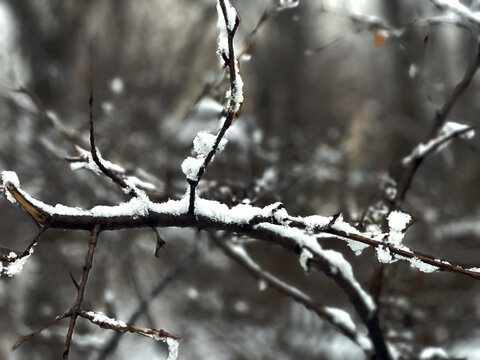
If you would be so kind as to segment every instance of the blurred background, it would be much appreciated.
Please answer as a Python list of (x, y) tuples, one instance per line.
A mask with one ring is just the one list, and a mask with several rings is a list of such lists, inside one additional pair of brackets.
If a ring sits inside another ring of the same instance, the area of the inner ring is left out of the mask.
[[(231, 0), (242, 20), (236, 38), (246, 98), (241, 116), (227, 134), (229, 142), (223, 154), (215, 158), (201, 184), (202, 196), (232, 205), (247, 200), (260, 207), (281, 200), (291, 215), (331, 215), (340, 212), (354, 224), (368, 207), (365, 224), (383, 228), (390, 191), (405, 169), (400, 162), (432, 129), (434, 116), (476, 55), (478, 31), (450, 13), (435, 8), (430, 1), (301, 1), (297, 7), (282, 9), (276, 0)], [(0, 170), (16, 171), (25, 190), (43, 202), (88, 208), (102, 204), (116, 204), (129, 199), (109, 179), (70, 166), (76, 154), (67, 137), (88, 149), (88, 98), (93, 90), (97, 145), (103, 156), (149, 184), (150, 198), (160, 201), (183, 196), (187, 185), (180, 165), (192, 148), (192, 141), (199, 130), (215, 131), (228, 85), (216, 53), (217, 17), (214, 0), (83, 0), (0, 0)], [(86, 293), (84, 309), (99, 311), (125, 321), (140, 308), (136, 325), (164, 329), (185, 339), (180, 345), (180, 359), (363, 359), (360, 349), (309, 311), (271, 289), (266, 289), (211, 242), (210, 236), (227, 236), (188, 229), (158, 229), (167, 244), (155, 258), (155, 235), (149, 228), (102, 233)], [(400, 262), (385, 267), (379, 293), (381, 322), (389, 341), (407, 358), (428, 346), (442, 346), (453, 356), (480, 359), (480, 283), (472, 279), (449, 273), (424, 274)], [(408, 247), (469, 267), (480, 265), (480, 169), (478, 137), (470, 141), (456, 140), (446, 149), (428, 158), (417, 173), (402, 209), (417, 219), (404, 240)], [(0, 280), (0, 359), (52, 359), (61, 357), (67, 322), (51, 327), (12, 353), (11, 346), (19, 339), (69, 309), (77, 293), (68, 273), (80, 279), (89, 237), (86, 232), (48, 230), (20, 275)], [(305, 275), (295, 255), (256, 240), (240, 239), (258, 264), (328, 306), (337, 306), (354, 314), (346, 296), (326, 277), (317, 273)], [(73, 340), (72, 359), (163, 359), (167, 346), (129, 333), (113, 344), (113, 334), (80, 319)], [(35, 235), (36, 226), (27, 214), (4, 199), (0, 200), (0, 246), (22, 251)], [(341, 251), (352, 264), (356, 277), (368, 290), (379, 267), (374, 251), (367, 249), (357, 257), (339, 240), (325, 239), (321, 246)], [(477, 77), (457, 102), (448, 119), (478, 127), (480, 81)], [(477, 12), (480, 1), (461, 1)], [(254, 33), (263, 13), (268, 15)], [(148, 309), (140, 304), (150, 297)]]

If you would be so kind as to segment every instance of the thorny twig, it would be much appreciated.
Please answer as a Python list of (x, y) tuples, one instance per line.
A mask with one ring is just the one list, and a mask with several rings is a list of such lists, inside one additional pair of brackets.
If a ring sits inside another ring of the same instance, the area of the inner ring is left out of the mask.
[(128, 193), (131, 197), (136, 197), (140, 196), (139, 190), (134, 187), (127, 184), (125, 180), (115, 172), (105, 166), (99, 158), (95, 144), (94, 126), (93, 115), (93, 95), (91, 92), (89, 101), (90, 111), (90, 122), (89, 120), (90, 128), (90, 149), (92, 157), (95, 163), (102, 172), (104, 174)]
[(93, 258), (95, 249), (101, 229), (101, 225), (97, 224), (92, 228), (90, 239), (89, 246), (82, 277), (77, 294), (77, 297), (75, 303), (71, 309), (70, 322), (65, 341), (63, 355), (63, 359), (67, 360), (69, 356), (70, 347), (73, 334), (77, 318), (80, 313), (81, 306), (83, 302), (85, 290), (88, 279), (89, 274), (93, 264)]
[[(65, 126), (63, 122), (52, 113), (47, 111), (40, 99), (32, 91), (25, 87), (20, 87), (12, 92), (26, 95), (35, 107), (34, 114), (39, 116), (49, 122), (52, 126), (60, 135), (72, 148), (76, 152), (78, 156), (64, 156), (59, 154), (57, 148), (52, 149), (52, 147), (48, 142), (43, 141), (44, 146), (56, 156), (61, 158), (71, 164), (76, 164), (87, 163), (92, 160), (98, 165), (93, 158), (90, 160), (88, 154), (92, 155), (91, 148), (89, 152), (80, 145), (81, 141), (75, 132)], [(168, 196), (160, 195), (154, 185), (141, 180), (134, 176), (127, 174), (127, 171), (118, 171), (119, 166), (114, 167), (106, 166), (105, 161), (98, 153), (98, 150), (96, 149), (98, 159), (114, 178), (120, 179), (120, 183), (126, 183), (131, 178), (138, 181), (134, 181), (134, 185), (137, 189), (135, 190), (138, 194), (139, 188), (147, 193), (151, 198), (155, 198), (158, 201), (168, 199)], [(134, 187), (127, 184), (129, 190)], [(107, 175), (115, 183), (119, 183)], [(137, 168), (138, 172), (143, 170)], [(99, 166), (99, 170), (103, 172)], [(121, 185), (122, 188), (127, 189)]]

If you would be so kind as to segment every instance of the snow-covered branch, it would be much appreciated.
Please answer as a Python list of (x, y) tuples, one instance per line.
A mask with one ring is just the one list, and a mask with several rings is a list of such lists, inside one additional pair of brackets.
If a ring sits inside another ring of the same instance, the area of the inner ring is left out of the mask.
[(432, 122), (433, 124), (432, 129), (425, 139), (414, 149), (410, 155), (403, 159), (403, 163), (408, 165), (400, 181), (393, 204), (399, 207), (411, 185), (413, 179), (418, 169), (427, 155), (447, 144), (452, 139), (458, 136), (469, 139), (474, 136), (474, 132), (473, 128), (466, 125), (446, 121), (451, 111), (461, 95), (467, 90), (480, 66), (480, 41), (477, 39), (477, 50), (476, 54), (465, 71), (462, 79), (458, 82), (444, 102), (442, 107), (436, 112)]
[(471, 139), (475, 134), (473, 127), (453, 122), (446, 122), (441, 128), (436, 137), (431, 139), (425, 143), (421, 143), (415, 147), (411, 154), (406, 157), (402, 160), (403, 165), (407, 165), (413, 161), (426, 157), (429, 154), (433, 152), (442, 150), (453, 138), (458, 137), (465, 139)]
[(273, 288), (303, 305), (308, 309), (316, 313), (319, 317), (328, 322), (335, 327), (347, 337), (358, 345), (367, 355), (371, 354), (373, 348), (371, 342), (366, 335), (359, 332), (354, 322), (348, 313), (340, 309), (322, 306), (308, 295), (293, 286), (288, 284), (261, 268), (248, 254), (242, 245), (234, 244), (228, 240), (224, 241), (214, 238), (215, 242), (219, 246), (231, 257), (236, 260), (239, 264), (245, 268), (256, 278), (260, 281)]
[(123, 333), (127, 332), (134, 333), (159, 341), (165, 342), (168, 346), (168, 356), (167, 360), (176, 360), (178, 357), (178, 351), (179, 343), (182, 339), (163, 330), (150, 329), (138, 327), (133, 325), (129, 325), (124, 322), (123, 321), (111, 318), (102, 313), (90, 311), (80, 311), (79, 316), (88, 320), (92, 323), (101, 327), (101, 328), (108, 329)]
[[(338, 216), (321, 216), (317, 215), (302, 217), (289, 215), (280, 202), (262, 208), (242, 203), (231, 208), (219, 202), (196, 197), (196, 217), (191, 217), (188, 213), (188, 194), (179, 200), (172, 200), (162, 203), (156, 203), (144, 198), (133, 198), (128, 202), (113, 206), (97, 206), (87, 210), (58, 204), (53, 207), (31, 196), (20, 187), (20, 182), (14, 172), (2, 172), (3, 186), (6, 197), (12, 202), (23, 207), (36, 222), (45, 228), (74, 229), (90, 230), (98, 223), (101, 227), (101, 231), (143, 227), (190, 227), (207, 228), (213, 230), (224, 230), (232, 233), (243, 234), (262, 240), (273, 242), (299, 254), (304, 250), (311, 252), (314, 259), (328, 264), (334, 268), (348, 266), (348, 262), (341, 266), (343, 259), (338, 263), (337, 253), (321, 249), (318, 240), (327, 237), (335, 237), (345, 241), (358, 254), (366, 247), (381, 248), (391, 254), (393, 260), (408, 260), (415, 267), (428, 272), (439, 270), (459, 273), (480, 279), (480, 273), (450, 263), (446, 261), (416, 253), (402, 244), (385, 241), (391, 233), (377, 234), (373, 236), (361, 232)], [(399, 232), (393, 224), (391, 232)], [(351, 269), (344, 275), (349, 278)], [(424, 268), (415, 265), (425, 263)], [(364, 306), (372, 308), (367, 301)], [(402, 228), (408, 227), (406, 222)]]
[(189, 207), (188, 211), (191, 216), (195, 213), (195, 196), (197, 186), (201, 179), (207, 167), (214, 157), (217, 152), (222, 150), (225, 143), (224, 136), (226, 132), (239, 115), (243, 102), (243, 81), (240, 74), (239, 63), (235, 55), (233, 39), (238, 27), (240, 20), (235, 9), (231, 4), (229, 0), (217, 0), (217, 6), (218, 20), (217, 25), (219, 32), (217, 51), (226, 68), (228, 66), (230, 79), (230, 88), (226, 94), (227, 103), (225, 109), (227, 114), (221, 120), (220, 125), (220, 129), (216, 135), (199, 134), (196, 139), (203, 145), (196, 148), (197, 158), (188, 157), (182, 165), (182, 169), (186, 176), (190, 187)]
[(449, 11), (458, 16), (476, 25), (476, 26), (480, 26), (480, 17), (478, 13), (473, 11), (468, 7), (464, 5), (458, 0), (430, 0), (434, 5), (444, 10)]

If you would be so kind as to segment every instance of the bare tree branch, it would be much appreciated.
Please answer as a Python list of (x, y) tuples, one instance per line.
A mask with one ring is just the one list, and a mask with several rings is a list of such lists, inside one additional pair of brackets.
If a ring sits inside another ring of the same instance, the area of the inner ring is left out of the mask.
[(71, 316), (71, 312), (68, 312), (56, 317), (49, 323), (41, 327), (37, 330), (36, 331), (25, 336), (20, 339), (13, 345), (12, 350), (16, 350), (17, 348), (21, 346), (35, 336), (39, 334), (44, 330), (54, 324), (61, 320)]
[(98, 237), (101, 231), (101, 227), (98, 223), (92, 228), (91, 233), (89, 247), (86, 259), (83, 273), (82, 277), (77, 294), (76, 300), (73, 306), (70, 311), (71, 315), (70, 318), (70, 322), (65, 341), (63, 353), (63, 359), (67, 360), (69, 356), (71, 342), (77, 318), (79, 316), (81, 307), (83, 302), (85, 290), (87, 283), (89, 274), (93, 264), (93, 259), (95, 248), (97, 244)]
[[(150, 292), (148, 295), (141, 299), (139, 304), (128, 320), (127, 323), (131, 324), (136, 322), (140, 317), (143, 314), (147, 311), (150, 305), (162, 292), (168, 285), (174, 281), (195, 262), (199, 255), (198, 242), (193, 251), (165, 276), (161, 280)], [(113, 352), (120, 341), (121, 333), (119, 332), (114, 335), (103, 347), (97, 360), (105, 360), (109, 354)]]
[[(460, 96), (466, 91), (473, 79), (480, 65), (480, 43), (477, 43), (477, 54), (467, 69), (462, 79), (457, 84), (445, 101), (442, 107), (435, 115), (433, 122), (433, 127), (429, 134), (423, 142), (426, 143), (433, 138), (438, 131), (445, 122), (450, 112)], [(394, 201), (395, 206), (399, 207), (403, 201), (414, 177), (418, 169), (423, 162), (425, 158), (430, 152), (428, 152), (421, 156), (418, 157), (412, 162), (404, 173), (400, 181)], [(439, 143), (432, 151), (442, 144)]]
[(100, 159), (97, 153), (97, 149), (95, 145), (94, 125), (93, 116), (93, 95), (91, 92), (89, 101), (90, 109), (90, 122), (89, 120), (90, 128), (90, 149), (92, 157), (95, 163), (104, 174), (128, 193), (131, 197), (138, 197), (141, 195), (136, 187), (128, 184), (124, 179), (115, 172), (105, 166)]

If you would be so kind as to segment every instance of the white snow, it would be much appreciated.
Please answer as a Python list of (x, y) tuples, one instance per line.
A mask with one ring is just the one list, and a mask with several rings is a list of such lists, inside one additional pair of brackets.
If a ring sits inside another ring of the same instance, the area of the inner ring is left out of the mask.
[(299, 0), (279, 0), (277, 9), (280, 10), (289, 9), (297, 7), (299, 4)]
[(152, 190), (156, 188), (156, 186), (150, 182), (144, 181), (135, 176), (128, 176), (126, 180), (125, 181), (129, 186), (129, 187), (134, 189), (138, 187), (145, 189)]
[(339, 324), (353, 332), (357, 331), (356, 330), (356, 326), (350, 316), (346, 311), (336, 308), (329, 307), (325, 307), (325, 311), (332, 317), (333, 321), (335, 324)]
[[(332, 250), (323, 250), (316, 237), (337, 237), (352, 243), (358, 243), (363, 247), (370, 246), (366, 244), (322, 231), (323, 227), (329, 224), (332, 218), (319, 216), (299, 217), (290, 216), (280, 203), (275, 203), (262, 208), (243, 203), (230, 208), (226, 205), (216, 201), (201, 198), (197, 196), (195, 200), (195, 215), (204, 217), (222, 224), (247, 224), (255, 218), (273, 218), (280, 224), (272, 224), (267, 220), (253, 227), (273, 232), (295, 241), (302, 250), (301, 264), (306, 265), (310, 255), (314, 258), (320, 258), (330, 264), (332, 273), (340, 273), (356, 290), (369, 309), (373, 310), (375, 306), (371, 298), (360, 286), (354, 278), (351, 266), (340, 253)], [(14, 172), (4, 171), (2, 175), (3, 187), (6, 197), (13, 198), (5, 186), (8, 183), (12, 184), (23, 198), (41, 211), (52, 216), (59, 215), (72, 216), (119, 217), (123, 216), (140, 217), (152, 213), (176, 216), (187, 213), (189, 205), (189, 195), (188, 191), (181, 200), (171, 200), (161, 203), (151, 202), (147, 196), (134, 197), (130, 201), (114, 206), (97, 206), (89, 210), (81, 209), (58, 204), (53, 206), (44, 203), (32, 197), (21, 188), (18, 178)], [(424, 272), (431, 272), (439, 269), (437, 267), (427, 264), (416, 258), (409, 260), (405, 256), (395, 255), (389, 251), (377, 248), (377, 254), (381, 262), (392, 262), (399, 259), (410, 261), (411, 265)], [(401, 229), (408, 223), (409, 215), (398, 212), (389, 216), (392, 233)], [(367, 238), (367, 233), (363, 234), (347, 223), (339, 216), (331, 228), (344, 231), (346, 236), (356, 234)], [(288, 225), (295, 221), (302, 223), (306, 226), (304, 230)], [(380, 244), (385, 234), (380, 234), (370, 239)], [(412, 252), (408, 248), (398, 243), (396, 247), (408, 252)]]
[(168, 347), (168, 356), (167, 360), (177, 360), (178, 358), (179, 345), (179, 341), (169, 337), (168, 337), (163, 341), (165, 341)]
[(12, 184), (15, 188), (19, 188), (20, 187), (20, 183), (18, 177), (16, 173), (11, 171), (3, 171), (2, 174), (2, 184), (3, 190), (8, 201), (9, 201), (14, 204), (18, 203), (17, 202), (16, 200), (4, 186), (8, 183)]
[(113, 112), (115, 108), (114, 104), (112, 102), (108, 101), (105, 101), (101, 103), (101, 107), (103, 112), (107, 115), (111, 115)]
[(313, 254), (308, 250), (304, 248), (303, 248), (301, 252), (299, 260), (302, 267), (305, 272), (309, 272), (310, 268), (309, 270), (308, 261), (311, 260), (313, 258)]
[[(217, 23), (217, 27), (219, 31), (218, 44), (218, 52), (220, 56), (222, 61), (224, 60), (222, 55), (228, 56), (229, 52), (228, 41), (228, 34), (224, 16), (220, 1), (217, 0), (217, 14), (218, 18)], [(228, 0), (225, 0), (225, 3), (227, 3), (231, 6)], [(230, 30), (230, 25), (229, 28)]]
[[(210, 152), (214, 149), (215, 143), (217, 139), (217, 135), (207, 132), (203, 131), (198, 133), (194, 139), (193, 143), (194, 147), (194, 151), (198, 155), (195, 157), (188, 156), (183, 162), (181, 167), (183, 172), (188, 179), (193, 181), (197, 181), (199, 172), (203, 165), (204, 167), (205, 159)], [(222, 138), (219, 143), (215, 151), (217, 153), (222, 152), (224, 148), (227, 143), (227, 139)], [(214, 157), (212, 157), (211, 161), (214, 161)]]
[(199, 294), (198, 290), (196, 288), (192, 287), (190, 287), (187, 291), (187, 295), (190, 299), (194, 300), (198, 298)]
[(118, 94), (122, 93), (124, 89), (124, 81), (119, 77), (115, 77), (111, 80), (110, 84), (110, 88), (113, 93)]
[(198, 174), (200, 170), (204, 163), (205, 159), (204, 157), (200, 157), (196, 158), (189, 156), (183, 162), (181, 166), (183, 172), (187, 178), (188, 179), (194, 181), (198, 180)]
[[(313, 216), (309, 216), (302, 218), (301, 218), (305, 224), (306, 224), (309, 229), (313, 230), (322, 228), (328, 225), (331, 220), (331, 217), (315, 215), (311, 215)], [(291, 219), (296, 220), (300, 220), (300, 218), (290, 217)]]
[(412, 267), (414, 267), (421, 271), (425, 273), (430, 273), (439, 270), (439, 268), (437, 267), (426, 263), (417, 258), (411, 258), (409, 261)]
[(116, 206), (96, 206), (90, 210), (94, 216), (111, 217), (118, 216), (119, 212), (124, 216), (131, 216), (134, 218), (147, 215), (150, 210), (150, 202), (140, 197), (134, 197), (128, 202), (120, 204)]
[(21, 272), (27, 261), (33, 252), (33, 246), (29, 251), (28, 255), (24, 256), (21, 257), (17, 259), (17, 256), (14, 252), (10, 252), (8, 256), (7, 255), (8, 259), (15, 259), (15, 261), (11, 262), (0, 262), (0, 273), (1, 275), (5, 275), (9, 277), (11, 277)]
[(217, 101), (209, 97), (204, 97), (196, 106), (196, 115), (200, 115), (204, 117), (218, 117), (218, 116), (223, 110), (223, 106)]
[(85, 313), (92, 317), (92, 322), (98, 324), (107, 324), (112, 326), (121, 327), (127, 327), (128, 325), (124, 322), (107, 316), (101, 312), (97, 312), (89, 311)]
[[(344, 232), (346, 235), (353, 234), (360, 235), (364, 235), (354, 227), (343, 220), (343, 217), (340, 213), (332, 226), (332, 229)], [(369, 246), (369, 245), (343, 237), (337, 236), (339, 238), (345, 241), (352, 251), (354, 251), (357, 256), (361, 254), (363, 250)]]
[(251, 54), (244, 53), (242, 54), (240, 59), (245, 62), (247, 62), (251, 60), (252, 56)]
[[(193, 142), (194, 146), (194, 150), (198, 155), (202, 155), (207, 156), (210, 151), (214, 148), (215, 143), (217, 139), (217, 135), (213, 134), (209, 132), (199, 132), (195, 138)], [(228, 139), (222, 138), (216, 150), (216, 153), (219, 153), (223, 151)]]
[[(226, 11), (228, 26), (228, 30), (233, 30), (235, 25), (237, 14), (236, 10), (235, 9), (231, 4), (229, 0), (224, 0)], [(225, 18), (221, 6), (220, 1), (217, 1), (217, 7), (218, 21), (217, 25), (220, 30), (226, 30), (225, 22)]]
[(388, 237), (388, 241), (392, 244), (396, 246), (400, 245), (404, 237), (405, 233), (404, 231), (412, 219), (410, 215), (396, 210), (389, 213), (387, 219), (390, 230)]
[[(269, 284), (288, 295), (306, 302), (312, 302), (312, 299), (307, 295), (296, 288), (289, 285), (267, 272), (252, 260), (245, 250), (241, 245), (236, 245), (227, 241), (225, 244), (235, 255), (242, 259), (243, 265), (252, 270), (259, 276), (261, 276), (261, 280), (259, 282), (259, 286), (261, 290)], [(335, 326), (342, 328), (351, 333), (355, 337), (354, 341), (365, 351), (369, 352), (373, 348), (370, 340), (363, 334), (358, 331), (353, 321), (348, 313), (336, 308), (324, 307), (323, 309), (327, 316), (324, 316), (325, 319)]]
[(479, 215), (474, 217), (455, 219), (443, 225), (438, 231), (441, 236), (456, 237), (469, 236), (473, 236), (480, 237), (480, 219)]
[(477, 328), (459, 339), (453, 342), (449, 347), (449, 351), (452, 355), (454, 354), (457, 358), (464, 359), (473, 360), (480, 359), (480, 343), (478, 340), (480, 333)]
[(238, 64), (238, 60), (235, 60), (236, 76), (233, 86), (233, 90), (228, 90), (226, 94), (228, 101), (227, 107), (234, 113), (236, 113), (239, 111), (240, 107), (244, 100), (243, 92), (243, 88), (244, 84), (242, 78), (238, 69), (239, 68)]
[(343, 220), (343, 215), (341, 214), (339, 215), (338, 215), (333, 225), (332, 226), (333, 229), (338, 230), (344, 232), (348, 235), (349, 234), (354, 234), (361, 235), (363, 234), (354, 227)]
[(333, 250), (324, 250), (319, 244), (315, 237), (307, 235), (299, 229), (295, 228), (288, 228), (284, 226), (267, 223), (262, 223), (254, 227), (256, 227), (268, 230), (279, 234), (285, 237), (293, 239), (303, 248), (307, 248), (312, 253), (314, 257), (318, 257), (330, 265), (330, 269), (332, 273), (341, 275), (357, 293), (369, 310), (373, 312), (377, 308), (373, 300), (368, 293), (364, 291), (354, 277), (351, 265), (348, 261), (346, 261), (342, 254)]
[(97, 206), (89, 210), (66, 206), (61, 204), (53, 206), (44, 203), (32, 197), (21, 188), (19, 183), (18, 178), (14, 172), (4, 171), (2, 174), (3, 186), (5, 189), (5, 196), (13, 198), (4, 185), (8, 182), (15, 186), (16, 190), (29, 202), (36, 207), (51, 215), (84, 216), (112, 217), (121, 216), (142, 216), (151, 211), (159, 213), (166, 213), (174, 215), (179, 215), (187, 212), (188, 206), (188, 196), (176, 201), (172, 200), (162, 203), (153, 203), (146, 197), (133, 198), (128, 202), (113, 206)]
[(384, 263), (391, 263), (397, 260), (392, 256), (392, 255), (390, 251), (387, 247), (378, 246), (377, 248), (376, 246), (377, 259), (378, 257), (379, 262)]
[(472, 129), (465, 131), (471, 127), (467, 125), (454, 122), (446, 122), (439, 131), (436, 137), (430, 140), (426, 143), (421, 143), (415, 147), (411, 154), (406, 157), (401, 161), (404, 166), (415, 160), (423, 157), (429, 152), (438, 147), (438, 151), (439, 150), (443, 149), (450, 141), (453, 137), (460, 133), (464, 133), (459, 136), (464, 139), (471, 139), (475, 135), (475, 131)]
[(480, 15), (471, 11), (467, 6), (463, 5), (460, 1), (456, 0), (432, 0), (432, 2), (438, 6), (445, 8), (454, 13), (463, 17), (464, 18), (476, 23), (480, 25)]
[(240, 257), (245, 266), (251, 269), (256, 273), (262, 276), (263, 282), (273, 284), (275, 287), (283, 289), (290, 295), (310, 301), (310, 297), (296, 288), (291, 286), (274, 276), (267, 272), (263, 269), (256, 263), (252, 259), (241, 245), (237, 245), (227, 242), (226, 245), (236, 256)]
[(420, 360), (430, 360), (436, 359), (434, 360), (445, 359), (449, 359), (449, 355), (448, 354), (444, 349), (437, 347), (427, 347), (421, 351), (420, 356), (419, 354)]
[(258, 285), (259, 291), (263, 291), (267, 289), (268, 285), (267, 281), (264, 280), (266, 279), (261, 279), (258, 281)]
[(354, 322), (351, 317), (346, 311), (336, 308), (329, 307), (325, 307), (325, 311), (331, 316), (333, 323), (348, 329), (352, 332), (356, 334), (356, 338), (355, 340), (357, 343), (364, 351), (369, 352), (374, 349), (370, 339), (366, 335), (359, 333)]
[(402, 232), (410, 222), (412, 219), (410, 215), (402, 212), (400, 211), (395, 210), (390, 213), (387, 218), (388, 222), (388, 225), (391, 231), (400, 232)]
[(250, 306), (245, 301), (241, 300), (237, 300), (234, 304), (234, 308), (236, 312), (241, 313), (243, 314), (248, 312), (250, 308)]
[[(217, 12), (218, 18), (217, 25), (219, 32), (217, 51), (223, 64), (225, 61), (224, 57), (229, 58), (235, 54), (230, 54), (227, 28), (231, 31), (234, 29), (237, 16), (236, 10), (234, 9), (229, 0), (225, 0), (224, 2), (226, 10), (226, 19), (225, 17), (219, 1), (217, 1)], [(228, 111), (234, 114), (238, 112), (243, 101), (243, 81), (240, 75), (238, 59), (234, 58), (235, 75), (235, 79), (230, 89), (226, 93)]]
[(366, 335), (362, 334), (358, 334), (356, 338), (356, 340), (359, 345), (364, 351), (371, 352), (373, 349), (373, 345), (370, 339)]
[[(71, 163), (70, 166), (72, 170), (77, 170), (83, 168), (88, 169), (95, 173), (98, 175), (104, 174), (103, 173), (93, 159), (91, 152), (84, 149), (78, 146), (75, 146), (76, 150), (84, 161), (85, 162), (79, 162), (81, 161)], [(122, 167), (107, 160), (103, 159), (103, 158), (98, 148), (96, 149), (98, 158), (104, 167), (118, 173), (124, 173), (125, 169)]]
[(419, 69), (417, 65), (412, 63), (413, 64), (410, 64), (408, 72), (410, 78), (415, 78), (419, 72)]

